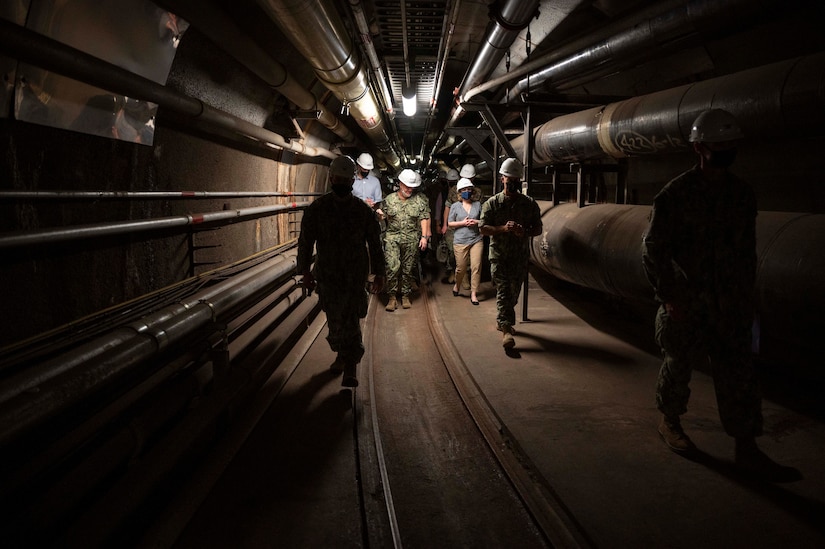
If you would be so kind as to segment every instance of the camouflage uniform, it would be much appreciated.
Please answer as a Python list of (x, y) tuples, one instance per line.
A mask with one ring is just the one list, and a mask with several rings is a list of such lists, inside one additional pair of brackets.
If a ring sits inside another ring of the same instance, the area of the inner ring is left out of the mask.
[(314, 272), (320, 304), (326, 313), (329, 333), (327, 339), (332, 350), (338, 353), (341, 359), (350, 364), (357, 364), (363, 355), (364, 350), (359, 319), (366, 317), (368, 302), (366, 283), (370, 268), (375, 275), (383, 276), (385, 271), (384, 256), (380, 240), (380, 228), (372, 209), (359, 199), (351, 195), (343, 201), (330, 192), (315, 201), (304, 211), (298, 244), (297, 271), (302, 274), (312, 262), (313, 247), (318, 248)]
[[(688, 386), (693, 368), (711, 363), (720, 417), (726, 432), (733, 437), (757, 437), (762, 431), (761, 402), (751, 356), (754, 284), (756, 267), (755, 235), (756, 201), (753, 191), (745, 182), (728, 173), (724, 181), (708, 181), (695, 167), (674, 179), (655, 197), (650, 226), (644, 240), (643, 262), (648, 277), (656, 292), (656, 298), (662, 304), (656, 316), (656, 340), (662, 349), (664, 360), (659, 373), (656, 397), (657, 408), (667, 416), (676, 417), (686, 412), (690, 391)], [(676, 305), (680, 318), (675, 319), (665, 311), (664, 303)]]
[(430, 211), (427, 197), (421, 193), (415, 193), (408, 199), (402, 200), (396, 192), (386, 198), (384, 202), (384, 211), (387, 218), (387, 228), (385, 236), (385, 247), (387, 278), (387, 294), (394, 297), (397, 293), (400, 279), (401, 291), (402, 296), (408, 296), (412, 290), (413, 273), (417, 263), (418, 255), (418, 246), (422, 235), (421, 230), (421, 220), (430, 218)]
[[(512, 233), (501, 233), (490, 237), (489, 258), (491, 265), (491, 276), (496, 287), (497, 323), (498, 327), (503, 330), (510, 328), (515, 324), (515, 310), (521, 285), (526, 278), (530, 253), (528, 236), (519, 237)], [(524, 226), (526, 231), (542, 225), (540, 210), (536, 202), (532, 198), (519, 194), (508, 197), (503, 191), (488, 199), (482, 206), (479, 228), (486, 225), (501, 226), (512, 220)]]

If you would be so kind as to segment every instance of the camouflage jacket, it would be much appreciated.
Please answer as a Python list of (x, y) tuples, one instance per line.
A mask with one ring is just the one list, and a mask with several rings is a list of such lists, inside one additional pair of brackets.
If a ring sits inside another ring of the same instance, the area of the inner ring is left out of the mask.
[[(519, 223), (527, 229), (541, 227), (542, 223), (540, 210), (535, 200), (530, 197), (519, 194), (509, 197), (502, 191), (491, 197), (482, 205), (479, 227), (487, 225), (494, 226), (500, 226), (511, 220)], [(516, 264), (526, 264), (530, 257), (529, 244), (530, 240), (529, 236), (519, 237), (512, 233), (502, 233), (490, 237), (489, 258), (491, 262), (506, 262)]]
[(380, 237), (380, 227), (371, 208), (358, 198), (351, 195), (342, 201), (331, 192), (316, 200), (304, 211), (298, 244), (297, 267), (298, 273), (302, 273), (312, 264), (313, 247), (317, 249), (315, 275), (319, 282), (328, 282), (334, 280), (336, 285), (343, 287), (364, 287), (369, 272), (383, 276), (385, 272), (384, 255)]
[(714, 303), (714, 307), (741, 309), (752, 301), (756, 267), (755, 222), (757, 212), (755, 195), (747, 183), (729, 173), (723, 182), (708, 181), (695, 167), (670, 181), (655, 197), (649, 227), (644, 239), (643, 262), (647, 277), (655, 289), (657, 299), (662, 302), (678, 302), (701, 301)]
[(426, 196), (419, 192), (406, 200), (402, 200), (397, 192), (385, 197), (383, 209), (387, 219), (387, 227), (386, 234), (387, 238), (394, 238), (405, 241), (418, 241), (421, 236), (421, 220), (430, 218), (430, 207)]

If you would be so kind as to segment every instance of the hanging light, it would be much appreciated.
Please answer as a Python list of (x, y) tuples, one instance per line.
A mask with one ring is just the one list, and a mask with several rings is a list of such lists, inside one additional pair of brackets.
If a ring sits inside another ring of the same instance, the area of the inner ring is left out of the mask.
[(414, 85), (404, 85), (402, 88), (402, 105), (404, 114), (408, 116), (414, 116), (417, 110), (417, 93)]

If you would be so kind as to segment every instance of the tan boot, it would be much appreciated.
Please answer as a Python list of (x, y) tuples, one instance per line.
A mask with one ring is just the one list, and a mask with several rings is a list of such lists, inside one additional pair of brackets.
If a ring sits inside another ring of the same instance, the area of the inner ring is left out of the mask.
[(506, 351), (507, 350), (512, 349), (515, 345), (515, 341), (513, 337), (512, 331), (508, 328), (502, 329), (503, 333), (502, 345)]
[(388, 302), (386, 306), (386, 311), (395, 311), (397, 308), (397, 300), (395, 296), (390, 296)]
[(342, 380), (342, 387), (358, 387), (358, 381), (356, 372), (357, 370), (357, 364), (346, 364), (344, 370), (344, 374)]
[(402, 297), (402, 306), (404, 309), (408, 309), (411, 307), (411, 303), (409, 297), (405, 295), (403, 296)]
[(663, 415), (658, 428), (659, 433), (669, 448), (673, 451), (679, 453), (683, 453), (691, 451), (695, 449), (695, 445), (684, 432), (682, 428), (678, 417), (671, 417)]

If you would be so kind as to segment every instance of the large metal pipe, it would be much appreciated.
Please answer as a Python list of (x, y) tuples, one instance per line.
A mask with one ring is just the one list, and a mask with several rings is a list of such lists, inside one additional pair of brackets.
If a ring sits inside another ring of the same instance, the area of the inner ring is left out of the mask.
[[(473, 88), (485, 80), (490, 73), (494, 70), (503, 57), (506, 51), (524, 28), (536, 14), (540, 0), (508, 0), (495, 12), (496, 4), (491, 9), (491, 21), (488, 25), (481, 47), (467, 72), (459, 89), (458, 96), (461, 97), (465, 91)], [(455, 105), (448, 121), (444, 127), (452, 127), (464, 113), (460, 105)], [(435, 154), (441, 146), (444, 135), (443, 131), (433, 147), (431, 157)]]
[[(642, 264), (642, 239), (648, 227), (651, 206), (600, 204), (580, 208), (575, 204), (564, 204), (554, 207), (550, 203), (542, 202), (543, 235), (532, 240), (531, 259), (534, 264), (556, 277), (581, 286), (635, 301), (653, 302), (653, 291), (646, 278)], [(756, 225), (758, 258), (756, 284), (757, 309), (760, 316), (762, 338), (790, 342), (804, 348), (812, 348), (825, 328), (825, 322), (820, 312), (825, 306), (825, 288), (822, 284), (822, 274), (825, 270), (825, 215), (817, 214), (774, 212), (759, 212)]]
[(361, 37), (361, 42), (369, 60), (373, 73), (374, 81), (378, 84), (383, 102), (385, 112), (392, 117), (394, 110), (394, 106), (390, 92), (383, 74), (382, 65), (372, 41), (368, 23), (364, 11), (363, 2), (360, 0), (349, 0), (350, 7)]
[(235, 59), (292, 102), (300, 109), (307, 111), (317, 111), (319, 122), (346, 142), (352, 142), (356, 139), (349, 129), (310, 92), (296, 81), (283, 65), (270, 56), (226, 16), (207, 3), (199, 0), (162, 0), (157, 2), (167, 9), (182, 17)]
[[(24, 372), (21, 377), (9, 380), (0, 386), (3, 401), (0, 405), (0, 444), (4, 443), (25, 430), (51, 417), (61, 409), (78, 402), (98, 388), (157, 357), (172, 346), (184, 342), (194, 334), (228, 318), (241, 307), (257, 301), (265, 293), (295, 272), (295, 256), (275, 264), (264, 263), (220, 286), (219, 292), (212, 289), (182, 305), (174, 305), (175, 313), (158, 315), (164, 320), (134, 323), (131, 336), (124, 338), (119, 330), (101, 336), (82, 349), (101, 349), (92, 356), (83, 356), (78, 361), (78, 351), (70, 351), (38, 367), (36, 373)], [(33, 392), (25, 390), (38, 385), (39, 391)], [(68, 369), (64, 363), (73, 364)]]
[(120, 94), (155, 103), (194, 120), (200, 121), (203, 125), (243, 135), (279, 148), (310, 156), (323, 156), (334, 160), (338, 155), (328, 150), (305, 145), (296, 141), (290, 141), (281, 135), (262, 128), (226, 112), (214, 108), (197, 99), (170, 89), (162, 85), (66, 45), (0, 18), (0, 50), (13, 57), (65, 76)]
[(382, 153), (384, 160), (395, 168), (400, 167), (400, 161), (390, 142), (387, 126), (382, 110), (369, 84), (369, 79), (352, 38), (347, 31), (338, 12), (330, 2), (323, 0), (256, 0), (262, 8), (278, 26), (310, 64), (319, 78), (349, 109), (356, 121)]
[(217, 222), (232, 223), (306, 208), (311, 202), (295, 202), (285, 205), (273, 205), (231, 210), (226, 210), (142, 220), (133, 220), (118, 222), (70, 226), (53, 229), (27, 230), (0, 235), (0, 250), (27, 246), (58, 243), (88, 238), (143, 232)]
[[(818, 53), (662, 91), (556, 118), (537, 128), (534, 133), (533, 159), (536, 166), (548, 165), (555, 162), (578, 161), (608, 157), (619, 158), (686, 150), (691, 126), (697, 115), (708, 108), (723, 108), (737, 117), (748, 139), (822, 135), (825, 119), (825, 53)], [(516, 152), (523, 152), (526, 137), (520, 136), (511, 142)]]

